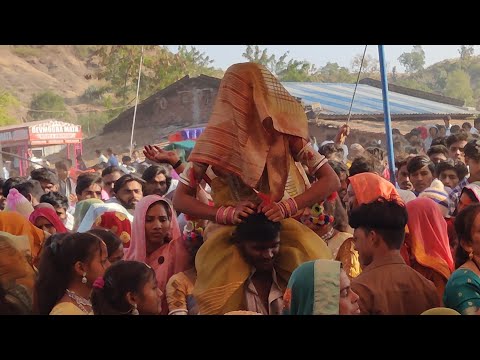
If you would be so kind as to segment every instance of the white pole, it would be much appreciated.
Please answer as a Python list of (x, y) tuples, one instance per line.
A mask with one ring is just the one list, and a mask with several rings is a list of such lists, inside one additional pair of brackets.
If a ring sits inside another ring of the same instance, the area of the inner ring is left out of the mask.
[(137, 109), (138, 103), (139, 90), (141, 74), (143, 59), (144, 47), (142, 44), (141, 56), (139, 68), (138, 80), (137, 85), (136, 98), (133, 118), (131, 135), (130, 148), (130, 156), (132, 156), (133, 148), (133, 138), (135, 123)]

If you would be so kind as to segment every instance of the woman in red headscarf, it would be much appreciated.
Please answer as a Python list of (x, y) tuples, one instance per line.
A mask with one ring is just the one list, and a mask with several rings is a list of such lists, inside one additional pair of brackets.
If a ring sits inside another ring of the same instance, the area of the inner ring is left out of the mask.
[(51, 234), (52, 235), (58, 233), (67, 233), (68, 231), (58, 216), (55, 211), (50, 208), (45, 207), (41, 207), (34, 210), (29, 217), (29, 221), (37, 227)]

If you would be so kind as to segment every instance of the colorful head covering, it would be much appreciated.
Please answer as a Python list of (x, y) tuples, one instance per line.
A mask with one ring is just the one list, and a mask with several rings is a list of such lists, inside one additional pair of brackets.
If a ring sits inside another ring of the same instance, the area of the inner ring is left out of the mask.
[(477, 202), (480, 202), (480, 182), (473, 182), (467, 185), (463, 188), (460, 196), (462, 195), (465, 190), (465, 189), (469, 189), (473, 194), (477, 200)]
[[(157, 195), (148, 195), (137, 203), (134, 212), (134, 220), (132, 224), (132, 235), (130, 245), (125, 251), (125, 260), (131, 260), (144, 262), (153, 268), (156, 274), (159, 289), (163, 292), (162, 307), (162, 314), (168, 314), (168, 305), (166, 301), (166, 285), (171, 276), (179, 272), (187, 270), (190, 262), (190, 258), (178, 225), (176, 213), (170, 201), (167, 199)], [(147, 211), (153, 204), (159, 202), (163, 202), (169, 206), (172, 214), (170, 221), (172, 240), (162, 246), (151, 254), (147, 256), (146, 247), (145, 220)]]
[(406, 204), (406, 208), (408, 213), (408, 228), (410, 233), (411, 241), (412, 254), (420, 265), (433, 269), (448, 279), (455, 269), (451, 251), (450, 249), (447, 228), (447, 224), (440, 210), (434, 201), (428, 198), (418, 198)]
[(341, 262), (333, 260), (317, 260), (307, 262), (299, 266), (292, 274), (288, 283), (284, 298), (284, 315), (339, 315), (340, 293), (340, 282)]
[(359, 205), (369, 203), (380, 197), (384, 197), (388, 200), (395, 200), (403, 204), (403, 202), (396, 189), (393, 184), (376, 174), (366, 172), (368, 173), (362, 173), (349, 177), (348, 179), (355, 193), (356, 198)]
[(109, 230), (118, 236), (122, 241), (124, 248), (128, 248), (130, 244), (131, 236), (131, 223), (129, 219), (122, 213), (118, 212), (105, 212), (97, 218), (94, 224), (94, 228), (101, 228)]
[(432, 199), (438, 206), (444, 218), (450, 217), (449, 214), (449, 200), (448, 195), (443, 184), (440, 180), (436, 179), (431, 182), (430, 188), (429, 187), (419, 194), (418, 198), (423, 198), (423, 197)]
[(49, 208), (45, 207), (41, 207), (34, 210), (31, 215), (30, 214), (29, 221), (33, 224), (35, 224), (35, 222), (39, 217), (43, 217), (47, 219), (54, 227), (56, 229), (57, 233), (67, 233), (68, 231), (60, 219), (55, 211)]
[(36, 227), (21, 215), (16, 212), (12, 212), (0, 211), (0, 231), (2, 231), (17, 236), (27, 236), (29, 240), (30, 244), (31, 258), (32, 256), (31, 262), (36, 265), (44, 241), (48, 234)]
[(22, 313), (27, 314), (31, 313), (32, 309), (32, 305), (33, 291), (35, 279), (35, 272), (32, 266), (32, 259), (29, 238), (25, 235), (16, 236), (0, 230), (0, 285), (6, 292), (6, 293), (14, 298), (16, 303), (22, 307)]
[[(103, 201), (99, 199), (93, 198), (95, 199), (89, 199), (83, 200), (77, 203), (75, 207), (74, 220), (74, 229), (78, 229), (82, 221), (90, 207), (94, 204), (98, 204), (103, 203)], [(86, 230), (87, 231), (90, 229)]]
[(17, 189), (13, 188), (9, 191), (8, 197), (7, 195), (6, 202), (5, 211), (14, 211), (21, 214), (27, 219), (28, 219), (30, 215), (34, 210), (34, 209), (30, 202), (20, 193), (19, 193)]
[(290, 95), (276, 77), (262, 65), (255, 63), (241, 63), (230, 66), (225, 73), (220, 85), (215, 104), (205, 131), (200, 135), (188, 161), (208, 164), (238, 176), (247, 186), (256, 187), (266, 167), (267, 170), (270, 193), (273, 199), (282, 199), (290, 167), (291, 156), (288, 142), (285, 136), (278, 136), (271, 141), (265, 127), (267, 118), (272, 124), (274, 129), (281, 134), (297, 136), (308, 141), (308, 124), (304, 109), (298, 101)]
[(133, 216), (121, 205), (117, 203), (101, 203), (95, 203), (90, 206), (82, 221), (79, 226), (77, 230), (79, 232), (86, 232), (90, 230), (94, 224), (97, 219), (104, 213), (109, 212), (117, 212), (122, 214), (126, 216), (131, 223), (133, 220)]

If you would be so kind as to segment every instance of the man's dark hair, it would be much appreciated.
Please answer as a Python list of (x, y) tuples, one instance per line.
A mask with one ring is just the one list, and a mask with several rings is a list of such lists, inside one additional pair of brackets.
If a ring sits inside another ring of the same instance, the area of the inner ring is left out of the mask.
[[(448, 149), (453, 144), (460, 141), (467, 141), (468, 139), (468, 134), (464, 133), (461, 133), (457, 134), (453, 134), (447, 137), (446, 144)], [(452, 128), (453, 130), (453, 125)], [(457, 126), (456, 124), (455, 126)]]
[(274, 222), (269, 220), (264, 213), (254, 213), (245, 218), (243, 222), (238, 225), (232, 236), (232, 241), (235, 242), (249, 241), (262, 242), (266, 242), (274, 240), (279, 234), (281, 227), (280, 222)]
[(349, 224), (353, 229), (360, 228), (365, 229), (367, 232), (373, 230), (382, 237), (383, 240), (391, 250), (397, 250), (401, 248), (405, 235), (405, 227), (408, 221), (408, 215), (405, 207), (394, 200), (389, 201), (382, 197), (376, 200), (367, 204), (363, 204), (351, 211)]
[(339, 178), (342, 172), (349, 176), (349, 170), (346, 164), (345, 163), (334, 160), (329, 160), (328, 162)]
[(431, 145), (431, 147), (436, 146), (443, 145), (441, 146), (447, 147), (446, 145), (446, 141), (447, 137), (438, 137), (434, 139), (433, 138)]
[(408, 173), (411, 174), (419, 170), (425, 166), (429, 166), (428, 167), (433, 176), (435, 172), (435, 165), (428, 157), (424, 155), (419, 155), (421, 156), (416, 156), (412, 158), (412, 159), (408, 161), (407, 168)]
[(100, 156), (101, 154), (101, 150), (97, 150), (99, 149), (95, 150), (96, 154)]
[(77, 180), (76, 193), (77, 196), (82, 194), (83, 191), (89, 187), (94, 184), (98, 184), (101, 188), (103, 183), (101, 178), (98, 174), (86, 173), (80, 175)]
[(39, 181), (35, 180), (28, 180), (13, 186), (20, 192), (18, 193), (22, 194), (25, 198), (30, 199), (29, 194), (30, 194), (40, 202), (40, 200), (41, 196), (45, 193)]
[(68, 168), (64, 161), (59, 161), (55, 163), (55, 168), (59, 170), (69, 171), (68, 170)]
[(349, 172), (349, 177), (362, 173), (370, 172), (379, 174), (381, 176), (383, 169), (383, 167), (379, 160), (368, 154), (367, 156), (362, 156), (355, 158), (350, 167)]
[(119, 167), (113, 166), (109, 166), (104, 169), (103, 169), (102, 173), (102, 177), (109, 175), (115, 172), (119, 172), (122, 176), (124, 173)]
[(123, 156), (122, 159), (122, 163), (128, 162), (133, 160), (131, 158), (130, 156)]
[(115, 182), (114, 186), (113, 191), (115, 194), (126, 184), (130, 182), (135, 181), (139, 183), (142, 187), (142, 189), (145, 182), (142, 178), (141, 178), (132, 174), (126, 174), (121, 177)]
[(322, 145), (319, 149), (319, 153), (323, 155), (328, 159), (332, 156), (338, 153), (341, 153), (342, 159), (344, 153), (343, 148), (338, 146), (333, 143), (329, 143)]
[(112, 148), (107, 148), (107, 153), (109, 153), (113, 154), (113, 152)]
[(462, 124), (462, 128), (463, 128), (467, 127), (469, 130), (473, 127), (472, 126), (469, 122), (465, 122)]
[(382, 148), (375, 146), (371, 147), (367, 147), (365, 150), (369, 153), (375, 158), (380, 161), (382, 161), (384, 160), (386, 156), (386, 153)]
[(31, 177), (34, 181), (35, 180), (55, 185), (59, 184), (57, 175), (54, 172), (44, 168), (38, 168), (40, 169), (36, 169), (31, 172)]
[(435, 176), (438, 178), (442, 172), (446, 171), (447, 170), (453, 170), (457, 175), (460, 180), (462, 180), (468, 173), (468, 169), (466, 165), (459, 161), (455, 162), (451, 159), (446, 160), (448, 161), (443, 161), (437, 164), (435, 170)]
[(427, 154), (429, 157), (435, 154), (444, 154), (447, 159), (449, 156), (449, 152), (447, 148), (445, 146), (441, 145), (435, 145), (433, 146), (432, 146), (428, 149)]
[(450, 129), (450, 133), (454, 135), (460, 135), (461, 127), (458, 125), (452, 125)]
[(22, 177), (11, 177), (5, 181), (2, 187), (2, 193), (5, 198), (7, 197), (9, 192), (11, 188), (13, 188), (17, 185), (22, 183), (26, 181), (26, 179)]
[(43, 194), (40, 198), (40, 202), (42, 203), (46, 203), (50, 204), (55, 208), (59, 208), (57, 207), (64, 208), (66, 211), (69, 207), (68, 199), (63, 195), (58, 192), (48, 192), (50, 193)]
[(159, 174), (163, 174), (165, 176), (166, 180), (167, 190), (169, 189), (171, 184), (172, 178), (169, 171), (164, 167), (159, 165), (153, 165), (149, 167), (143, 172), (142, 179), (146, 181), (147, 182), (153, 181), (155, 177), (159, 175)]
[(475, 139), (470, 141), (466, 144), (464, 148), (464, 152), (465, 156), (475, 161), (480, 161), (480, 141), (479, 141)]

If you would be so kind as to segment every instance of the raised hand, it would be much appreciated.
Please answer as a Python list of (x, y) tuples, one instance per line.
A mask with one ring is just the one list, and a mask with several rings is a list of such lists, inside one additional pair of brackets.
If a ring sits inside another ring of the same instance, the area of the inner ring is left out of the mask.
[(173, 166), (178, 160), (178, 155), (173, 151), (168, 151), (164, 150), (157, 146), (145, 145), (143, 152), (145, 157), (154, 162), (161, 163), (167, 163)]

